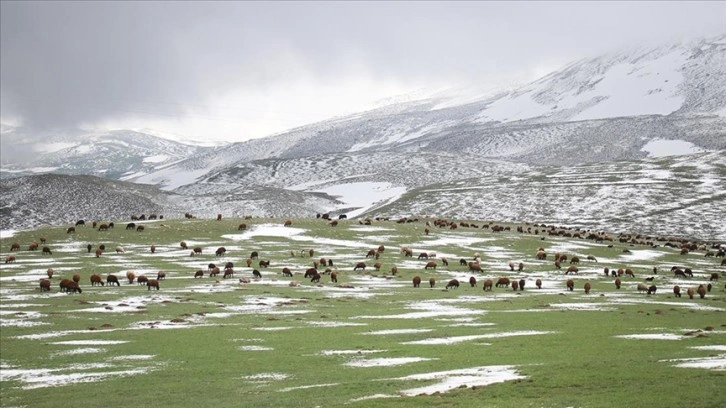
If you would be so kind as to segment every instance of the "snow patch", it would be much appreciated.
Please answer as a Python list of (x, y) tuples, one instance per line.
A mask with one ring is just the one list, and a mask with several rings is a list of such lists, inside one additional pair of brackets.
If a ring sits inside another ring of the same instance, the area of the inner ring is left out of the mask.
[(672, 156), (686, 155), (704, 152), (705, 150), (690, 142), (679, 140), (667, 140), (654, 138), (642, 147), (641, 150), (648, 153), (648, 157), (653, 158)]

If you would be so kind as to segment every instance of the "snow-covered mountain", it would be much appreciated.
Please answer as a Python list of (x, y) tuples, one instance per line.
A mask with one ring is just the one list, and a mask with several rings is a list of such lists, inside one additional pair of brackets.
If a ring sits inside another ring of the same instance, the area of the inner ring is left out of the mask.
[[(155, 184), (171, 190), (187, 184), (215, 180), (217, 184), (226, 178), (233, 184), (246, 184), (242, 177), (263, 167), (276, 168), (291, 160), (319, 160), (336, 155), (342, 158), (339, 171), (329, 172), (348, 175), (354, 170), (346, 167), (345, 157), (363, 157), (355, 163), (376, 163), (383, 178), (392, 171), (390, 158), (427, 154), (457, 158), (465, 176), (472, 175), (467, 167), (480, 168), (492, 160), (503, 160), (524, 165), (549, 165), (594, 163), (604, 161), (644, 158), (648, 154), (641, 149), (654, 139), (681, 140), (706, 150), (726, 150), (726, 35), (713, 39), (613, 54), (575, 62), (530, 84), (510, 91), (488, 92), (478, 98), (445, 91), (421, 98), (411, 98), (366, 112), (309, 125), (267, 138), (234, 144), (133, 179), (137, 182)], [(409, 186), (417, 184), (418, 176), (413, 180), (397, 177), (392, 181)], [(249, 181), (259, 182), (257, 176)]]
[[(163, 203), (168, 213), (183, 210), (202, 214), (303, 216), (326, 211), (347, 212), (350, 216), (384, 214), (393, 216), (422, 214), (535, 221), (620, 229), (636, 224), (656, 234), (683, 231), (696, 237), (726, 239), (726, 233), (718, 220), (724, 206), (726, 131), (726, 34), (717, 38), (611, 54), (575, 62), (532, 83), (514, 89), (424, 92), (397, 98), (365, 112), (311, 124), (265, 138), (208, 149), (169, 145), (119, 133), (90, 142), (82, 171), (157, 186), (170, 193)], [(66, 146), (32, 165), (62, 168), (65, 158), (87, 148)], [(97, 148), (119, 142), (126, 143), (111, 155), (120, 166), (111, 171)], [(139, 147), (135, 160), (118, 158), (117, 153)], [(149, 150), (143, 145), (160, 146)], [(504, 213), (492, 209), (510, 209)]]
[(126, 179), (145, 174), (213, 149), (213, 147), (181, 143), (145, 133), (121, 130), (98, 132), (90, 132), (77, 130), (65, 131), (40, 131), (3, 124), (0, 134), (0, 156), (2, 163), (1, 173), (3, 177), (43, 173), (82, 174), (96, 175), (113, 179)]

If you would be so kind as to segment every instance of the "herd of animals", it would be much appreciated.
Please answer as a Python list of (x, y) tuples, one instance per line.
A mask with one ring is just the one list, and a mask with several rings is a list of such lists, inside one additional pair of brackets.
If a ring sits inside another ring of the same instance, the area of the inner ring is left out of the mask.
[[(671, 237), (654, 237), (623, 234), (613, 237), (603, 232), (596, 232), (538, 224), (515, 227), (518, 233), (539, 235), (542, 240), (548, 235), (605, 242), (612, 248), (615, 242), (628, 245), (665, 246), (676, 248), (682, 256), (702, 252), (704, 257), (722, 258), (719, 266), (726, 266), (726, 246), (719, 243), (697, 242)], [(312, 267), (305, 270), (303, 277), (318, 285), (322, 275), (328, 275), (332, 283), (337, 283), (340, 271), (334, 269), (333, 259), (321, 258), (312, 260)], [(430, 234), (432, 228), (483, 228), (495, 232), (511, 231), (511, 227), (487, 223), (481, 226), (472, 223), (438, 219), (434, 221), (425, 221), (424, 235)], [(483, 279), (483, 291), (491, 291), (493, 287), (523, 291), (527, 283), (525, 279), (502, 277), (493, 279)], [(712, 282), (719, 280), (720, 274), (714, 271), (709, 277), (709, 283), (683, 289), (676, 284), (672, 289), (675, 297), (680, 297), (683, 290), (692, 300), (697, 293), (703, 299), (712, 288)], [(160, 290), (160, 281), (165, 279), (167, 273), (160, 271), (154, 279), (128, 271), (125, 277), (129, 284), (143, 285), (150, 289)], [(558, 271), (569, 261), (563, 275), (577, 274), (580, 256), (555, 253), (553, 257), (553, 265)], [(470, 277), (468, 282), (471, 287), (477, 287), (477, 274), (483, 274), (480, 254), (474, 254), (470, 259), (464, 258), (459, 259), (459, 266), (476, 275)], [(382, 264), (379, 260), (385, 251), (385, 246), (381, 245), (377, 248), (365, 251), (365, 259), (371, 258), (375, 263), (357, 262), (352, 271), (365, 271), (370, 265), (377, 271), (381, 270)], [(449, 260), (432, 252), (421, 252), (416, 259), (426, 261), (423, 270), (435, 270), (439, 262), (444, 266), (449, 266)], [(226, 262), (222, 269), (214, 263), (209, 263), (206, 272), (210, 278), (217, 278), (221, 273), (223, 279), (234, 278), (234, 263)], [(604, 276), (614, 278), (615, 287), (619, 290), (625, 277), (635, 278), (634, 272), (629, 268), (610, 269), (603, 267)], [(71, 279), (64, 278), (59, 281), (60, 291), (68, 293), (82, 293), (79, 274), (74, 274)], [(104, 277), (94, 273), (90, 278), (91, 286), (120, 286), (119, 277), (112, 273)], [(144, 225), (136, 225), (133, 221), (163, 219), (163, 216), (152, 215), (148, 216), (131, 216), (132, 222), (126, 224), (126, 230), (144, 231)], [(270, 267), (272, 261), (260, 259), (258, 251), (253, 251), (244, 262), (251, 269), (255, 260), (261, 269)], [(28, 251), (37, 251), (42, 244), (41, 252), (52, 257), (52, 251), (42, 236), (39, 243), (32, 242), (27, 245)], [(637, 284), (637, 292), (655, 294), (657, 289), (651, 276), (643, 283)], [(670, 271), (674, 277), (690, 278), (694, 277), (692, 268), (673, 266)], [(47, 271), (47, 279), (40, 279), (39, 286), (41, 292), (50, 291), (54, 270), (50, 267)], [(17, 258), (15, 252), (22, 250), (19, 242), (12, 242), (5, 264), (16, 262)], [(343, 214), (333, 221), (328, 214), (318, 214), (317, 218), (328, 222), (331, 227), (337, 227), (338, 221), (347, 219)], [(289, 255), (314, 258), (316, 250), (304, 249), (299, 251), (291, 250)], [(179, 243), (181, 249), (190, 250), (190, 257), (202, 254), (204, 248), (197, 246), (190, 249), (185, 241)], [(104, 223), (93, 221), (92, 228), (107, 231), (114, 228), (114, 222)], [(89, 243), (86, 247), (88, 253), (93, 253), (100, 258), (106, 250), (105, 244), (94, 249)], [(525, 268), (524, 262), (511, 262), (507, 265), (512, 272), (523, 272)], [(67, 234), (74, 234), (78, 228), (87, 226), (85, 220), (80, 220), (66, 230)], [(550, 255), (540, 246), (533, 257), (538, 260), (547, 260)], [(405, 257), (414, 258), (414, 251), (408, 247), (402, 247), (399, 252)], [(451, 279), (445, 285), (446, 290), (460, 287), (459, 279)], [(417, 275), (412, 278), (413, 288), (419, 288), (423, 278)], [(573, 291), (575, 284), (574, 279), (566, 279), (565, 284), (566, 290)], [(419, 222), (417, 218), (401, 218), (396, 223), (412, 223)], [(287, 267), (281, 269), (282, 277), (293, 277), (293, 272)], [(252, 271), (252, 279), (262, 279), (262, 273), (255, 267)], [(204, 278), (206, 270), (200, 269), (193, 273), (194, 278)], [(224, 256), (227, 252), (226, 248), (219, 247), (215, 252), (215, 256)], [(584, 282), (583, 291), (588, 295), (592, 287), (589, 282)], [(247, 223), (240, 223), (237, 228), (238, 232), (247, 230)], [(357, 222), (371, 226), (373, 220), (369, 218)], [(430, 287), (434, 288), (437, 282), (432, 276), (428, 281)], [(588, 255), (584, 259), (589, 262), (598, 262), (594, 256)], [(391, 276), (396, 276), (398, 269), (395, 265), (390, 268)], [(542, 279), (537, 279), (534, 284), (538, 289), (542, 289)], [(122, 246), (115, 246), (116, 254), (126, 252)], [(289, 228), (293, 222), (288, 219), (282, 225)], [(249, 283), (251, 279), (245, 277), (238, 279), (243, 283)], [(150, 245), (150, 253), (156, 253), (156, 245)], [(184, 218), (192, 219), (197, 217), (187, 213)], [(299, 282), (291, 281), (290, 286), (299, 286)], [(375, 221), (391, 221), (377, 217)], [(653, 275), (658, 273), (657, 267), (653, 267)], [(221, 213), (216, 220), (222, 221)], [(630, 252), (626, 247), (622, 252)]]

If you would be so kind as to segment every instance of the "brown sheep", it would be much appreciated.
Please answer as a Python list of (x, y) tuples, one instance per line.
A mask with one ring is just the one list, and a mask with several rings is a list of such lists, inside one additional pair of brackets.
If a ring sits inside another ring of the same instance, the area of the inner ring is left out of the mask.
[(380, 271), (381, 266), (382, 266), (381, 262), (375, 262), (377, 263), (373, 263), (375, 264), (373, 265), (376, 271)]
[(694, 289), (692, 288), (688, 288), (687, 291), (687, 293), (690, 299), (693, 299), (693, 297), (695, 293)]
[(75, 232), (75, 227), (69, 227), (66, 232), (68, 234), (75, 233), (76, 231)]
[(419, 260), (424, 259), (428, 259), (429, 257), (428, 253), (423, 252), (419, 254), (418, 258)]
[(48, 253), (46, 254), (52, 255), (52, 251), (51, 250), (48, 246), (44, 246), (42, 249), (42, 253), (44, 254)]
[(673, 292), (675, 297), (681, 297), (681, 290), (679, 286), (677, 285), (676, 284), (673, 288)]
[(100, 275), (96, 274), (92, 274), (90, 277), (91, 285), (93, 286), (97, 286), (95, 285), (99, 284), (104, 287), (104, 283)]
[(13, 242), (11, 245), (10, 251), (20, 250), (20, 244), (17, 242)]
[(477, 282), (476, 278), (473, 276), (471, 276), (469, 280), (470, 285), (471, 287), (475, 287)]
[(338, 273), (334, 271), (330, 273), (330, 278), (331, 282), (336, 283), (338, 282), (337, 277), (338, 277)]
[(568, 279), (566, 283), (567, 290), (572, 291), (574, 290), (574, 281), (572, 279)]
[(648, 289), (647, 293), (648, 295), (655, 294), (657, 290), (657, 287), (655, 285), (651, 285)]
[(129, 282), (129, 284), (133, 284), (134, 281), (136, 277), (134, 272), (132, 271), (128, 271), (126, 274), (126, 276)]
[(722, 266), (726, 266), (726, 258), (722, 258), (721, 263), (720, 265)]
[(59, 283), (59, 287), (61, 292), (66, 292), (67, 290), (68, 285), (73, 282), (72, 280), (65, 278), (63, 278)]
[(245, 223), (240, 223), (238, 227), (238, 231), (246, 230), (247, 226)]
[(106, 279), (106, 284), (108, 284), (110, 286), (114, 284), (117, 286), (120, 286), (120, 284), (117, 277), (115, 275), (111, 274), (109, 274)]
[(570, 261), (570, 264), (579, 264), (579, 262), (580, 260), (578, 256), (573, 256)]
[(483, 290), (486, 291), (491, 291), (493, 286), (493, 281), (490, 279), (486, 279), (483, 285)]
[(588, 255), (587, 258), (587, 260), (597, 262), (597, 259), (592, 255)]
[(478, 272), (482, 273), (483, 272), (481, 267), (479, 263), (473, 261), (468, 263), (469, 270), (473, 272)]
[(517, 280), (512, 280), (511, 283), (512, 290), (514, 291), (518, 290), (519, 286), (519, 284)]
[(33, 241), (30, 245), (29, 243), (28, 249), (29, 251), (33, 251), (38, 249), (38, 243), (34, 242)]
[(509, 287), (510, 283), (510, 282), (509, 278), (504, 277), (500, 277), (497, 282), (495, 286), (498, 287)]
[(72, 276), (72, 280), (77, 283), (79, 283), (81, 278), (80, 279), (80, 274), (75, 274)]
[(221, 256), (225, 255), (226, 252), (226, 248), (224, 247), (219, 247), (215, 252), (215, 256)]
[(103, 251), (99, 248), (95, 250), (95, 256), (98, 258), (102, 255)]
[(284, 221), (283, 225), (284, 227), (288, 227), (292, 225), (292, 220), (291, 220), (287, 219), (289, 220)]
[(621, 287), (621, 282), (620, 278), (616, 278), (614, 282), (614, 283), (616, 287), (616, 289), (620, 289)]
[(352, 269), (355, 271), (359, 270), (363, 270), (364, 271), (367, 265), (366, 266), (365, 262), (358, 262), (354, 268)]
[(524, 264), (520, 262), (518, 265), (518, 271), (522, 272), (524, 269)]
[(448, 266), (448, 259), (446, 257), (442, 257), (441, 260), (441, 261), (444, 266)]
[(452, 279), (447, 283), (446, 288), (447, 290), (451, 288), (451, 289), (455, 288), (459, 288), (459, 281), (456, 279)]
[(632, 269), (628, 268), (626, 270), (625, 268), (624, 274), (633, 278), (635, 277), (633, 272)]
[(216, 267), (216, 266), (209, 271), (209, 276), (212, 277), (216, 277), (220, 272), (220, 271), (219, 267)]
[(155, 245), (151, 245), (150, 249), (151, 251), (151, 253), (155, 253), (156, 249), (156, 246)]
[(149, 280), (145, 275), (141, 275), (137, 277), (137, 283), (139, 286), (147, 284)]
[(311, 283), (319, 283), (321, 276), (321, 275), (316, 273), (316, 274), (311, 277)]
[(185, 241), (181, 241), (180, 244), (181, 249), (186, 249), (184, 250), (188, 249), (188, 246), (186, 242)]
[(433, 288), (435, 286), (436, 282), (435, 278), (431, 277), (429, 280), (430, 288)]
[(52, 279), (54, 272), (53, 268), (48, 268), (46, 272), (47, 275), (49, 279)]
[(542, 283), (541, 279), (537, 279), (535, 283), (538, 289), (541, 289), (542, 285)]
[(429, 261), (425, 266), (425, 270), (432, 269), (436, 269), (437, 263), (434, 261)]
[(706, 289), (703, 285), (699, 285), (698, 290), (697, 288), (697, 292), (702, 300), (703, 298), (704, 300), (706, 293)]
[(517, 265), (513, 262), (509, 262), (508, 266), (510, 267), (510, 271), (514, 271), (515, 265)]
[(565, 275), (567, 275), (571, 273), (577, 274), (579, 271), (579, 269), (575, 266), (574, 265), (570, 265), (567, 270), (566, 269)]
[(40, 279), (39, 286), (41, 292), (48, 291), (52, 290), (51, 289), (51, 284), (50, 280), (46, 279)]
[(193, 250), (194, 253), (197, 254), (202, 254), (202, 248), (200, 247), (194, 247)]
[(519, 282), (519, 287), (520, 291), (523, 291), (526, 283), (525, 279), (520, 279)]
[(584, 288), (585, 294), (589, 294), (589, 293), (591, 289), (591, 284), (588, 282), (587, 281), (584, 285)]
[(719, 274), (717, 273), (711, 273), (709, 281), (711, 281), (718, 280), (719, 278)]
[(138, 225), (136, 228), (136, 231), (139, 232), (143, 232), (145, 229), (146, 228), (142, 225)]
[(159, 281), (154, 279), (151, 279), (147, 281), (147, 290), (151, 290), (151, 288), (155, 288), (158, 292), (159, 288)]
[[(223, 275), (223, 279), (229, 278), (234, 276), (234, 272), (232, 268), (225, 268), (224, 271)], [(255, 275), (254, 272), (256, 271), (258, 276), (259, 274), (260, 278), (261, 276), (260, 272), (255, 269), (254, 271), (253, 269), (253, 275)]]
[(605, 276), (608, 277), (610, 274), (609, 268), (607, 267), (605, 267), (603, 271)]
[(546, 260), (547, 255), (545, 251), (541, 250), (536, 253), (536, 259), (541, 260)]
[(82, 290), (76, 281), (67, 281), (65, 287), (65, 291), (68, 293), (82, 293)]
[(16, 262), (16, 258), (15, 255), (8, 255), (5, 260), (5, 264), (12, 263)]
[(159, 271), (157, 274), (157, 280), (164, 280), (166, 276), (166, 273), (162, 271)]
[(421, 278), (418, 276), (414, 276), (412, 280), (414, 288), (418, 288), (419, 287), (421, 282)]
[(286, 277), (291, 277), (293, 276), (291, 270), (288, 268), (286, 267), (282, 269), (282, 275)]
[(258, 264), (260, 268), (266, 268), (270, 266), (271, 261), (269, 260), (259, 260)]
[(247, 266), (247, 267), (251, 267), (253, 261), (252, 258), (247, 258), (245, 261), (245, 262)]
[(204, 271), (200, 269), (195, 272), (194, 276), (195, 280), (197, 278), (203, 278), (204, 274)]
[(391, 274), (395, 276), (396, 275), (398, 271), (397, 266), (396, 267), (395, 265), (391, 267)]

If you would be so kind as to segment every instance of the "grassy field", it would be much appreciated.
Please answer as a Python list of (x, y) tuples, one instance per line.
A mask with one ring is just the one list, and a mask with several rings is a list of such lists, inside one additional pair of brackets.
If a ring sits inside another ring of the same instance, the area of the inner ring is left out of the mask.
[[(20, 243), (15, 262), (0, 266), (0, 405), (4, 407), (249, 406), (262, 407), (373, 406), (500, 407), (562, 407), (663, 406), (720, 407), (726, 405), (726, 300), (722, 262), (697, 250), (683, 257), (676, 249), (511, 232), (496, 233), (484, 228), (435, 228), (426, 236), (423, 221), (410, 223), (341, 221), (335, 228), (320, 220), (296, 220), (287, 228), (280, 219), (218, 220), (147, 221), (143, 233), (125, 229), (122, 221), (107, 232), (80, 226), (73, 235), (58, 227), (19, 232), (0, 241), (3, 259), (9, 255), (12, 242)], [(339, 276), (336, 284), (324, 273), (318, 285), (302, 275), (320, 256), (332, 260)], [(673, 284), (685, 288), (708, 284), (711, 272), (721, 275), (705, 298), (673, 297)], [(579, 274), (567, 276), (553, 265), (554, 252), (580, 256)], [(490, 293), (482, 290), (482, 281), (506, 276), (527, 282), (523, 291), (495, 287)], [(167, 273), (158, 292), (125, 280), (127, 270), (154, 279), (159, 271)], [(624, 277), (619, 291), (602, 268), (632, 268), (636, 278)], [(208, 263), (223, 264), (234, 262), (233, 278), (208, 277)], [(79, 273), (82, 294), (59, 293), (59, 281)], [(121, 286), (90, 286), (90, 275), (118, 275)], [(267, 269), (244, 263), (253, 250), (272, 263)], [(658, 289), (655, 295), (640, 294), (635, 287), (651, 276)], [(28, 250), (28, 244), (44, 236), (53, 255)], [(471, 273), (458, 260), (470, 261), (479, 253), (484, 273)], [(39, 292), (38, 281), (53, 267), (52, 292)], [(669, 269), (674, 265), (693, 268), (694, 278), (675, 278)], [(423, 270), (427, 260), (416, 258), (422, 252), (436, 252), (436, 270)], [(378, 272), (366, 252), (384, 244)], [(100, 258), (87, 251), (86, 244), (107, 246)], [(193, 256), (179, 242), (202, 248), (202, 255)], [(405, 245), (413, 249), (414, 257), (406, 257), (398, 250)], [(539, 246), (549, 254), (546, 260), (534, 259)], [(510, 271), (509, 262), (525, 264), (522, 272)], [(460, 280), (459, 289), (444, 289), (450, 279)], [(366, 271), (352, 271), (357, 262), (367, 262)], [(424, 281), (419, 289), (410, 283), (417, 274)], [(566, 291), (565, 280), (574, 279), (575, 291)], [(294, 277), (283, 277), (283, 267), (291, 268)], [(225, 256), (214, 256), (221, 245), (227, 249)], [(583, 293), (585, 281), (593, 285), (590, 294)], [(198, 269), (205, 270), (203, 279), (193, 278)], [(262, 279), (253, 279), (252, 269), (259, 269)], [(469, 285), (471, 275), (477, 279), (476, 288)], [(542, 289), (535, 288), (535, 279), (542, 279)], [(248, 229), (237, 231), (241, 221)], [(584, 260), (591, 254), (598, 262)]]

